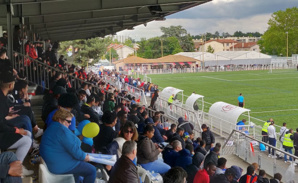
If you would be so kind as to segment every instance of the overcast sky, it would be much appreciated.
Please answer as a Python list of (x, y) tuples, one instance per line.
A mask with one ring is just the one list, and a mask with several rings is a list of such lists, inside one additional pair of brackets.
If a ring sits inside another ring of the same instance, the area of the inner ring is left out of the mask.
[(161, 35), (160, 27), (163, 26), (168, 27), (172, 25), (176, 26), (181, 24), (191, 35), (196, 35), (208, 32), (214, 33), (215, 31), (224, 32), (228, 32), (231, 34), (238, 30), (244, 32), (257, 32), (264, 33), (267, 28), (267, 23), (273, 12), (280, 10), (284, 10), (298, 5), (298, 0), (227, 0), (215, 0), (177, 13), (166, 17), (166, 21), (156, 21), (148, 23), (147, 26), (141, 25), (134, 27), (134, 30), (126, 30), (116, 33), (119, 35), (129, 36), (137, 40), (143, 37), (149, 38)]

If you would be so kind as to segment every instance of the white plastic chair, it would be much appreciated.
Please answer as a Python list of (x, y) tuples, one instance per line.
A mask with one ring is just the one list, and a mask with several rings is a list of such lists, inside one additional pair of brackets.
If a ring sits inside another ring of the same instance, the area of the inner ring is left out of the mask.
[(41, 163), (42, 162), (39, 166), (39, 183), (75, 183), (74, 176), (71, 174), (65, 174), (61, 175), (53, 174), (49, 171), (44, 161), (42, 159)]

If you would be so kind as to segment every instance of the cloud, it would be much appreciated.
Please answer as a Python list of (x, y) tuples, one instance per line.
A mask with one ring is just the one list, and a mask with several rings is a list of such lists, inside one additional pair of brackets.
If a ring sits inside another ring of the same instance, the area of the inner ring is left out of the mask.
[(272, 13), (279, 10), (284, 10), (294, 6), (298, 6), (298, 2), (294, 0), (249, 0), (251, 1), (243, 0), (213, 0), (213, 1), (194, 7), (185, 11), (179, 12), (168, 17), (169, 18), (186, 18), (190, 19), (203, 18), (216, 18), (220, 19), (231, 18), (235, 18), (239, 19), (251, 16), (255, 16), (255, 15)]
[(131, 36), (134, 39), (138, 40), (143, 37), (148, 38), (162, 35), (160, 28), (162, 26), (168, 27), (172, 25), (176, 26), (179, 25), (183, 26), (191, 35), (198, 35), (207, 32), (215, 33), (215, 31), (224, 32), (228, 32), (232, 35), (235, 31), (250, 32), (255, 32), (257, 31), (261, 33), (265, 32), (268, 26), (267, 23), (270, 18), (272, 13), (280, 10), (284, 10), (298, 5), (297, 0), (249, 0), (251, 1), (243, 0), (213, 0), (213, 1), (203, 4), (181, 12), (176, 13), (167, 17), (165, 21), (155, 21), (148, 23), (146, 28), (144, 25), (136, 26), (134, 31), (125, 30), (116, 34), (121, 35)]
[(251, 17), (241, 19), (241, 20), (232, 18), (226, 19), (218, 19), (214, 18), (204, 19), (199, 18), (195, 19), (168, 19), (164, 21), (156, 21), (148, 23), (146, 27), (143, 25), (136, 26), (134, 30), (125, 30), (116, 34), (119, 35), (123, 35), (132, 37), (134, 39), (139, 40), (142, 38), (149, 38), (162, 35), (160, 28), (161, 26), (168, 27), (172, 25), (176, 26), (180, 25), (188, 31), (192, 35), (198, 35), (207, 32), (215, 33), (213, 32), (218, 31), (221, 33), (224, 32), (228, 32), (232, 35), (235, 31), (250, 32), (254, 32), (259, 31), (257, 32), (263, 33), (267, 28), (267, 23), (272, 14), (267, 14), (265, 15), (259, 15)]

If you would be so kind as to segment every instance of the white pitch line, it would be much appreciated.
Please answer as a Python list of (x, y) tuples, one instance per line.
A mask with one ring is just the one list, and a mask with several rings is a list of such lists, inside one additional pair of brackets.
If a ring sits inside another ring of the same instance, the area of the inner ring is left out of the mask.
[(257, 79), (251, 79), (237, 80), (232, 80), (235, 81), (248, 81), (263, 80), (276, 80), (289, 79), (298, 78), (298, 77), (285, 77), (283, 78), (271, 78)]
[(249, 112), (252, 113), (265, 113), (276, 112), (289, 111), (298, 111), (298, 109), (286, 109), (284, 110), (278, 110), (268, 111), (254, 112)]
[(232, 81), (230, 80), (229, 80), (218, 78), (211, 77), (207, 76), (203, 76), (201, 77), (208, 78), (217, 80), (228, 81)]

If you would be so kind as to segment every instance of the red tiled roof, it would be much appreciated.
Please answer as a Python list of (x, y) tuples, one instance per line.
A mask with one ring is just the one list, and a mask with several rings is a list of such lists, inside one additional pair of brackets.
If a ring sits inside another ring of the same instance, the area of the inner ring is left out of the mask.
[(231, 39), (212, 39), (214, 40), (210, 40), (205, 43), (208, 43), (214, 41), (221, 43), (238, 43), (238, 42)]
[(254, 42), (250, 42), (246, 43), (239, 43), (233, 46), (235, 48), (250, 48), (256, 45), (258, 43)]
[(203, 42), (194, 42), (194, 45), (196, 49), (200, 47), (200, 46), (204, 44)]
[(113, 62), (113, 64), (116, 64), (124, 62), (125, 64), (134, 63), (165, 63), (182, 62), (190, 62), (195, 63), (193, 62), (198, 62), (199, 60), (189, 57), (180, 55), (169, 55), (160, 58), (154, 59), (147, 59), (135, 56), (131, 56), (124, 59)]
[(115, 44), (117, 43), (113, 44), (114, 43), (111, 44), (106, 48), (108, 49), (112, 48), (116, 50), (119, 49), (120, 49), (125, 45), (119, 44)]

